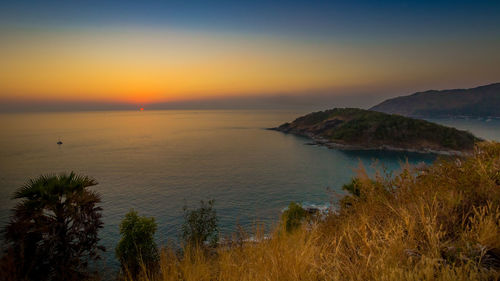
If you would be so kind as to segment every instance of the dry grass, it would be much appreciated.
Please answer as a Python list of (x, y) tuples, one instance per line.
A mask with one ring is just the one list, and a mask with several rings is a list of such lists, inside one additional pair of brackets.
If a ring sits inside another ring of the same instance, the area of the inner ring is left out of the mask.
[(362, 196), (349, 198), (350, 205), (321, 221), (313, 223), (287, 235), (279, 228), (272, 237), (259, 243), (244, 243), (238, 246), (219, 248), (214, 252), (193, 248), (186, 248), (180, 257), (167, 247), (161, 251), (160, 273), (153, 277), (140, 276), (139, 280), (159, 281), (164, 280), (412, 280), (500, 280), (500, 143), (480, 144), (472, 157), (465, 159), (438, 160), (434, 165), (417, 171), (406, 166), (399, 176), (389, 179), (379, 175), (371, 179), (361, 170), (358, 176)]

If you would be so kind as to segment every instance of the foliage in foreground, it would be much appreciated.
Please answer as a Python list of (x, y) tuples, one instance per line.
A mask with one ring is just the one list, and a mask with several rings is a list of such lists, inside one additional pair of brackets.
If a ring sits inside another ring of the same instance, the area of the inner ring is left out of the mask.
[(187, 246), (181, 255), (166, 247), (161, 251), (160, 274), (153, 279), (144, 275), (136, 280), (450, 280), (498, 280), (500, 276), (500, 143), (478, 145), (472, 158), (439, 160), (431, 166), (417, 170), (404, 166), (401, 174), (393, 178), (378, 175), (371, 179), (361, 169), (351, 189), (355, 192), (345, 199), (338, 212), (329, 214), (325, 219), (284, 235), (277, 235), (281, 232), (278, 228), (270, 239), (260, 239), (259, 243), (247, 242), (235, 247), (219, 247), (215, 253), (208, 253), (199, 247)]
[(99, 259), (99, 250), (105, 250), (99, 244), (98, 231), (102, 227), (101, 214), (101, 208), (96, 205), (101, 201), (99, 194), (87, 189), (98, 183), (93, 179), (72, 173), (68, 174), (41, 176), (35, 179), (30, 180), (27, 184), (16, 191), (13, 198), (22, 200), (12, 210), (13, 214), (4, 231), (7, 253), (1, 258), (1, 280), (80, 280), (90, 276), (88, 269), (89, 263)]
[(300, 227), (302, 223), (309, 213), (299, 204), (295, 202), (291, 202), (288, 207), (283, 213), (281, 217), (281, 220), (285, 229), (287, 232), (291, 232), (295, 230), (299, 227)]
[(122, 266), (123, 273), (135, 277), (143, 269), (150, 271), (155, 269), (159, 259), (157, 247), (154, 241), (154, 234), (158, 228), (154, 218), (140, 217), (136, 211), (130, 210), (125, 216), (120, 225), (120, 233), (122, 237), (116, 248), (116, 255)]
[(191, 245), (202, 246), (206, 244), (210, 246), (216, 246), (219, 238), (219, 232), (217, 223), (218, 221), (215, 208), (214, 210), (214, 200), (209, 200), (207, 203), (202, 200), (199, 208), (190, 210), (184, 205), (184, 223), (182, 226), (182, 237), (186, 245), (190, 244)]

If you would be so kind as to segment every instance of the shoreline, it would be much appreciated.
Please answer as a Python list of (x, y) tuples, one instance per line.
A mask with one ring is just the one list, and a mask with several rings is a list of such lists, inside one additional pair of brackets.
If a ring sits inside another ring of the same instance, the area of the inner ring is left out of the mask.
[(307, 145), (313, 145), (324, 146), (330, 149), (334, 149), (350, 151), (360, 150), (367, 151), (371, 150), (382, 151), (387, 151), (408, 152), (426, 154), (432, 154), (448, 156), (456, 156), (463, 157), (471, 155), (473, 151), (469, 152), (466, 152), (454, 150), (438, 150), (427, 148), (423, 149), (409, 148), (396, 147), (391, 145), (369, 146), (355, 145), (339, 143), (333, 142), (327, 139), (313, 135), (314, 134), (291, 132), (286, 132), (278, 128), (280, 127), (274, 127), (272, 128), (267, 128), (267, 130), (277, 131), (285, 134), (289, 134), (306, 137), (314, 141), (311, 143), (307, 143)]

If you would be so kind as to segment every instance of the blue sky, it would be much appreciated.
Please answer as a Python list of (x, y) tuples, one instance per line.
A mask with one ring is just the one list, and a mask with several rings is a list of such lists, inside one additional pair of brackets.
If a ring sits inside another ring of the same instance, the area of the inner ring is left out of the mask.
[(231, 32), (248, 32), (293, 35), (341, 36), (351, 38), (361, 37), (392, 36), (408, 37), (415, 35), (421, 37), (429, 36), (500, 35), (500, 1), (277, 1), (95, 1), (26, 1), (21, 0), (1, 3), (0, 18), (2, 24), (23, 25), (57, 25), (84, 26), (117, 25), (167, 26), (197, 29), (212, 29)]

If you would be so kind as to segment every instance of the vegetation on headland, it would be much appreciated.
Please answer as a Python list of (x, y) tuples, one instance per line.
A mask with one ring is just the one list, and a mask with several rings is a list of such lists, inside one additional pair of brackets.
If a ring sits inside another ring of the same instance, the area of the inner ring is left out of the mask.
[(467, 158), (457, 157), (437, 160), (433, 165), (417, 168), (405, 165), (400, 173), (393, 177), (381, 172), (370, 178), (361, 166), (356, 177), (343, 187), (349, 194), (340, 200), (336, 210), (322, 216), (306, 215), (297, 204), (292, 204), (282, 218), (282, 224), (268, 236), (261, 232), (257, 233), (256, 239), (238, 239), (236, 243), (227, 242), (214, 245), (207, 243), (185, 243), (181, 250), (166, 246), (160, 249), (157, 271), (145, 270), (134, 277), (121, 276), (126, 279), (158, 281), (163, 280), (498, 280), (500, 276), (500, 143), (481, 143), (476, 146), (473, 155)]
[(136, 211), (130, 210), (125, 216), (120, 225), (120, 233), (122, 237), (116, 248), (116, 256), (120, 262), (122, 273), (126, 275), (136, 277), (140, 272), (145, 271), (149, 272), (157, 269), (159, 258), (158, 249), (154, 239), (154, 235), (157, 229), (157, 225), (154, 218), (140, 217)]
[(472, 151), (475, 143), (480, 140), (468, 132), (422, 120), (410, 118), (398, 115), (392, 115), (373, 111), (354, 108), (336, 108), (328, 110), (311, 113), (298, 118), (290, 123), (286, 123), (274, 129), (282, 132), (295, 134), (309, 137), (322, 144), (348, 149), (380, 149), (403, 150), (426, 152), (434, 152), (456, 154)]
[(199, 208), (191, 210), (186, 206), (184, 206), (184, 223), (182, 226), (182, 239), (185, 244), (197, 245), (197, 246), (206, 244), (215, 247), (219, 240), (218, 220), (214, 206), (215, 201), (210, 199), (207, 203), (202, 200)]
[(260, 239), (259, 243), (248, 242), (231, 247), (221, 247), (210, 252), (200, 248), (186, 248), (182, 254), (176, 254), (171, 248), (164, 248), (161, 253), (160, 272), (157, 276), (141, 277), (136, 280), (393, 280), (498, 280), (500, 276), (500, 144), (482, 144), (477, 145), (473, 156), (466, 158), (443, 159), (430, 166), (417, 169), (405, 165), (401, 173), (393, 178), (380, 173), (371, 179), (362, 169), (351, 183), (343, 187), (352, 193), (342, 199), (336, 212), (330, 212), (326, 217), (309, 220), (293, 231), (284, 231), (284, 223), (267, 239)]

